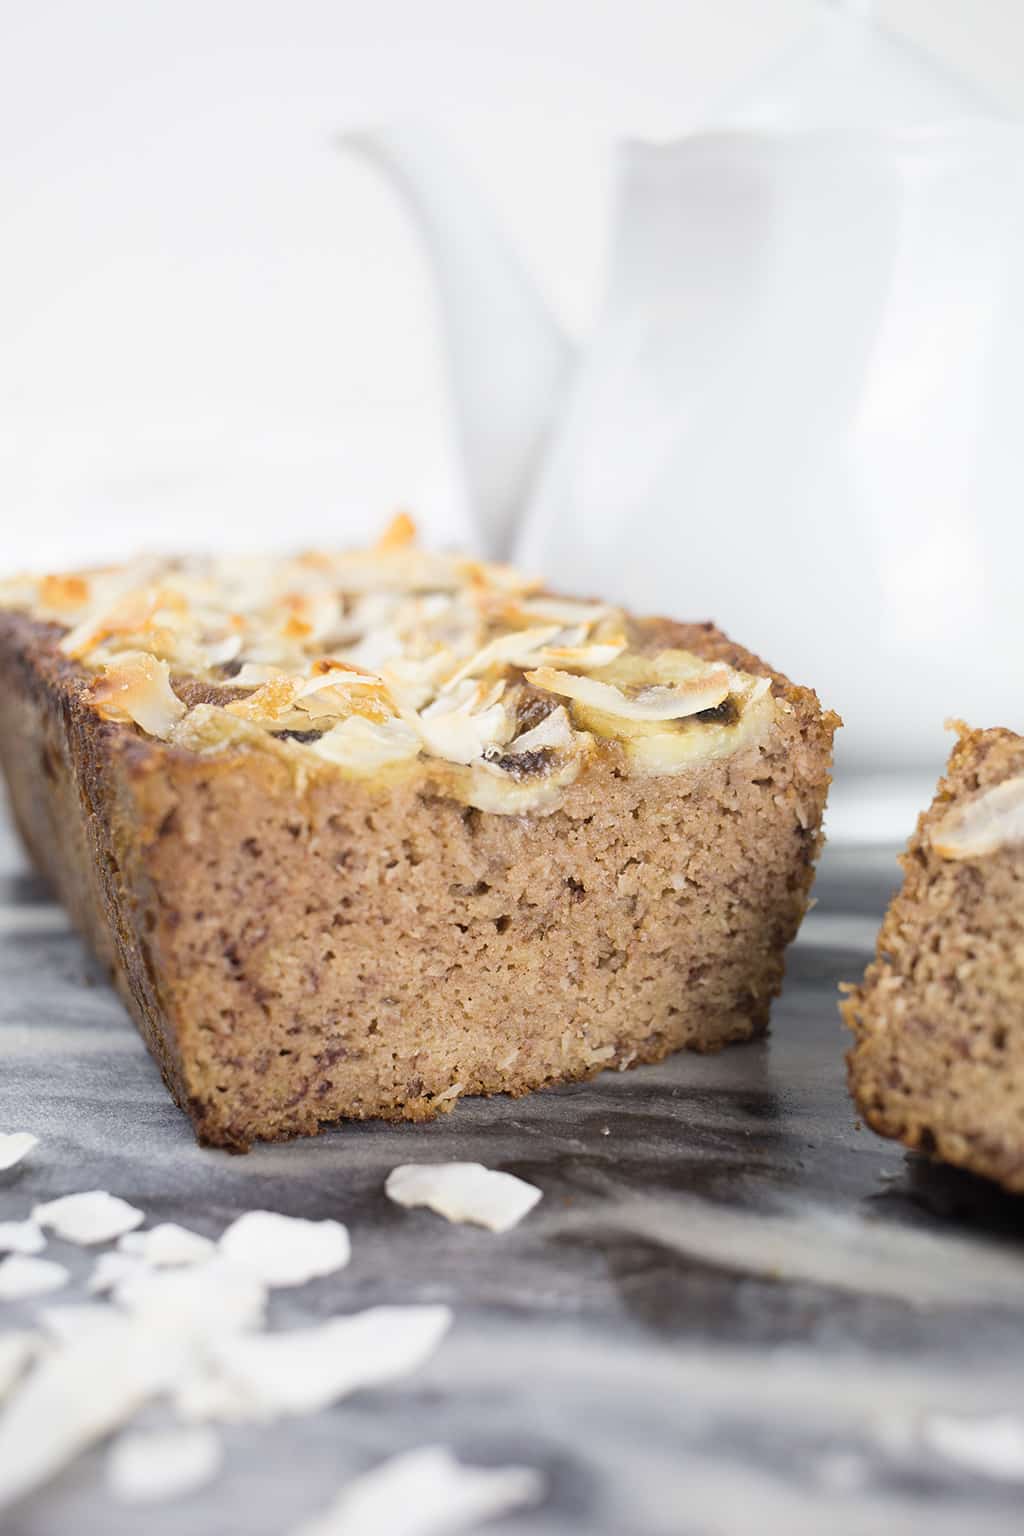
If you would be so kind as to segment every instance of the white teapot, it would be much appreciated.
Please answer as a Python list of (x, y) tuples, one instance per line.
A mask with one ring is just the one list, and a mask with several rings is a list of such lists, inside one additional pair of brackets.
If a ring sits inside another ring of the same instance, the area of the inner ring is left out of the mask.
[(616, 597), (638, 609), (714, 620), (799, 681), (811, 683), (846, 719), (839, 759), (857, 768), (934, 767), (946, 754), (945, 717), (1024, 728), (1018, 685), (1024, 649), (1024, 135), (857, 16), (830, 9), (750, 106), (727, 114), (725, 125), (665, 145), (627, 144), (620, 149), (608, 291), (590, 344), (577, 356), (453, 158), (420, 130), (396, 129), (358, 137), (403, 189), (426, 237), (441, 291), (469, 493), (489, 553), (513, 558), (562, 587)]

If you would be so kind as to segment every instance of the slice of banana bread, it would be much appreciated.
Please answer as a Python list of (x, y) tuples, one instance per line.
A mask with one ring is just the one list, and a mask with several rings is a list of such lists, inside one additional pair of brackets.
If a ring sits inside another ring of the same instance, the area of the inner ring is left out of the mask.
[(1024, 1191), (1024, 739), (1005, 729), (976, 731), (958, 725), (959, 738), (931, 807), (922, 814), (902, 860), (905, 884), (890, 905), (880, 932), (876, 959), (841, 1007), (857, 1041), (848, 1057), (851, 1091), (866, 1120), (880, 1133), (1001, 1182), (1009, 1190)]
[(556, 597), (506, 568), (418, 551), (402, 518), (371, 551), (273, 560), (163, 560), (66, 577), (17, 580), (0, 591), (0, 745), (15, 814), (28, 848), (113, 974), (172, 1091), (203, 1141), (232, 1147), (305, 1133), (339, 1117), (431, 1117), (465, 1094), (524, 1091), (691, 1047), (706, 1050), (762, 1032), (813, 878), (836, 717), (710, 625), (635, 619), (611, 606)]

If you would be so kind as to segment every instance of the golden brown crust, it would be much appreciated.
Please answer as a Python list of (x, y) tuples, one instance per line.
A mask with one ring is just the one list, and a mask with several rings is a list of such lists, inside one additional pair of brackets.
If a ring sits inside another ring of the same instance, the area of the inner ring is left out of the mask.
[(946, 770), (901, 859), (905, 883), (888, 908), (878, 938), (876, 956), (859, 985), (849, 988), (840, 1012), (857, 1039), (847, 1058), (851, 1091), (865, 1119), (879, 1133), (996, 1180), (1011, 1190), (1024, 1191), (1024, 846), (1015, 842), (976, 857), (951, 858), (932, 843), (932, 833), (946, 824), (951, 809), (1024, 772), (1024, 739), (1005, 729), (971, 730), (962, 724)]
[(708, 1050), (762, 1031), (782, 977), (783, 953), (805, 909), (818, 849), (835, 716), (823, 715), (814, 694), (780, 679), (711, 625), (651, 624), (652, 645), (675, 644), (773, 678), (781, 709), (769, 737), (675, 775), (647, 778), (624, 774), (619, 743), (604, 742), (556, 810), (545, 816), (495, 816), (468, 808), (431, 779), (433, 767), (380, 784), (323, 774), (297, 779), (288, 758), (237, 747), (202, 756), (99, 719), (89, 703), (85, 676), (55, 650), (60, 628), (0, 614), (0, 747), (24, 841), (115, 978), (178, 1103), (189, 1112), (201, 1140), (241, 1150), (254, 1139), (308, 1134), (340, 1116), (426, 1118), (451, 1109), (461, 1093), (519, 1092), (662, 1056), (683, 1045)]

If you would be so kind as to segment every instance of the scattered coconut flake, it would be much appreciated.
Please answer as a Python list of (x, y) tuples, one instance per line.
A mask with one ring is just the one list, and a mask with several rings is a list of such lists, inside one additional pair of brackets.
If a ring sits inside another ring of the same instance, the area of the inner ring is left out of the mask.
[(118, 1241), (118, 1248), (122, 1254), (136, 1256), (152, 1267), (175, 1267), (199, 1263), (214, 1257), (217, 1245), (210, 1239), (174, 1223), (162, 1223), (147, 1231), (132, 1231), (121, 1236)]
[(123, 1434), (112, 1446), (107, 1462), (107, 1483), (114, 1496), (124, 1502), (136, 1503), (155, 1502), (189, 1493), (209, 1483), (220, 1469), (223, 1459), (223, 1448), (219, 1435), (210, 1427), (198, 1426), (161, 1431), (140, 1431)]
[(144, 1219), (144, 1213), (120, 1198), (101, 1190), (95, 1190), (65, 1196), (34, 1207), (30, 1218), (41, 1226), (52, 1229), (65, 1240), (84, 1245), (90, 1245), (109, 1241), (138, 1226)]
[(337, 1271), (348, 1264), (351, 1254), (349, 1234), (342, 1224), (333, 1220), (312, 1221), (267, 1211), (256, 1210), (245, 1213), (229, 1226), (220, 1238), (220, 1252), (226, 1259), (259, 1275), (265, 1284), (272, 1287), (296, 1286)]
[(931, 845), (942, 858), (958, 860), (987, 856), (1004, 846), (1024, 842), (1024, 775), (1019, 775), (995, 785), (968, 802), (955, 806), (932, 827), (929, 834)]
[(38, 1335), (26, 1330), (0, 1333), (0, 1403), (21, 1378), (40, 1350), (40, 1340)]
[(183, 1352), (177, 1342), (122, 1318), (110, 1326), (84, 1331), (60, 1349), (43, 1357), (10, 1401), (0, 1423), (0, 1510), (16, 1501), (52, 1477), (86, 1448), (118, 1427), (154, 1396), (169, 1389), (183, 1368)]
[(30, 1133), (22, 1132), (0, 1133), (0, 1171), (7, 1170), (22, 1160), (38, 1143), (38, 1138)]
[(384, 1384), (416, 1371), (434, 1352), (453, 1321), (449, 1307), (439, 1305), (377, 1307), (316, 1326), (274, 1334), (242, 1334), (210, 1340), (208, 1372), (189, 1383), (177, 1396), (178, 1412), (186, 1419), (266, 1420), (320, 1411), (356, 1390)]
[(97, 1294), (111, 1291), (122, 1282), (143, 1272), (146, 1268), (144, 1261), (139, 1257), (120, 1252), (105, 1252), (98, 1257), (87, 1282), (87, 1288), (90, 1293)]
[(46, 1240), (39, 1226), (34, 1221), (0, 1221), (0, 1253), (36, 1254), (42, 1251), (45, 1246)]
[(70, 1272), (62, 1265), (53, 1261), (19, 1253), (13, 1253), (0, 1262), (0, 1300), (17, 1300), (47, 1293), (63, 1287), (70, 1278)]
[(68, 1343), (81, 1337), (86, 1333), (93, 1333), (99, 1330), (120, 1327), (122, 1320), (120, 1315), (106, 1306), (95, 1303), (77, 1303), (42, 1309), (38, 1315), (39, 1320), (48, 1336), (59, 1343)]
[(450, 1536), (475, 1528), (479, 1523), (539, 1503), (546, 1493), (544, 1479), (533, 1469), (523, 1467), (481, 1468), (460, 1463), (445, 1446), (426, 1446), (391, 1458), (345, 1486), (325, 1513), (296, 1527), (290, 1536), (404, 1536)]
[(219, 1257), (204, 1264), (164, 1269), (153, 1269), (142, 1263), (136, 1273), (130, 1275), (114, 1287), (114, 1299), (117, 1304), (154, 1329), (184, 1334), (196, 1340), (261, 1326), (265, 1318), (266, 1287), (260, 1276), (252, 1270)]
[(980, 1418), (935, 1414), (925, 1418), (920, 1427), (921, 1438), (935, 1452), (969, 1470), (996, 1480), (1011, 1482), (1024, 1482), (1024, 1419), (1006, 1414)]
[(541, 667), (525, 674), (526, 681), (536, 687), (571, 699), (619, 718), (655, 723), (683, 718), (721, 704), (728, 695), (733, 679), (730, 669), (724, 665), (712, 664), (691, 676), (667, 683), (651, 683), (640, 688), (630, 697), (613, 684), (548, 667)]
[(542, 1198), (541, 1190), (512, 1174), (489, 1169), (482, 1164), (470, 1162), (452, 1162), (441, 1164), (413, 1164), (397, 1166), (388, 1176), (385, 1189), (389, 1198), (407, 1208), (425, 1206), (454, 1222), (472, 1222), (496, 1232), (504, 1232), (517, 1224)]

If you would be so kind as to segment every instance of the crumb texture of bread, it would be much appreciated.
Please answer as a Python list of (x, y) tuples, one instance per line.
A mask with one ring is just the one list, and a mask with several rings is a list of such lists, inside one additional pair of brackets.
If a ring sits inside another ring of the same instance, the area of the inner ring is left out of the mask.
[[(551, 694), (525, 678), (537, 655), (508, 657), (507, 634), (474, 636), (502, 654), (475, 660), (474, 716), (514, 694), (513, 751), (495, 752), (479, 732), (445, 736), (443, 752), (430, 750), (431, 704), (407, 732), (416, 744), (398, 761), (391, 749), (411, 710), (376, 680), (356, 710), (345, 688), (296, 725), (294, 711), (310, 681), (295, 664), (262, 717), (221, 731), (227, 703), (249, 701), (265, 681), (235, 690), (210, 678), (207, 662), (190, 675), (154, 657), (184, 642), (158, 625), (130, 665), (91, 667), (67, 644), (71, 622), (21, 606), (0, 613), (0, 748), (15, 816), (29, 851), (110, 971), (175, 1097), (203, 1142), (243, 1150), (255, 1140), (305, 1135), (342, 1118), (426, 1119), (451, 1110), (462, 1095), (524, 1092), (659, 1058), (683, 1046), (705, 1051), (762, 1033), (813, 881), (836, 722), (811, 691), (791, 684), (710, 625), (629, 619), (629, 648), (608, 628), (545, 636), (534, 648), (564, 694)], [(395, 726), (384, 758), (356, 771), (313, 748), (354, 718), (370, 751), (380, 722)], [(566, 600), (539, 597), (522, 624), (561, 613)], [(610, 682), (579, 702), (566, 673)], [(54, 605), (84, 602), (80, 585), (48, 589)], [(456, 673), (439, 690), (462, 687)]]
[(841, 1007), (856, 1041), (848, 1057), (850, 1089), (861, 1112), (875, 1130), (940, 1159), (998, 1181), (1011, 1191), (1024, 1192), (1024, 843), (1019, 822), (1019, 788), (1024, 778), (1024, 739), (1005, 729), (971, 730), (960, 725), (946, 773), (901, 859), (905, 881), (888, 909), (879, 935), (876, 958)]

